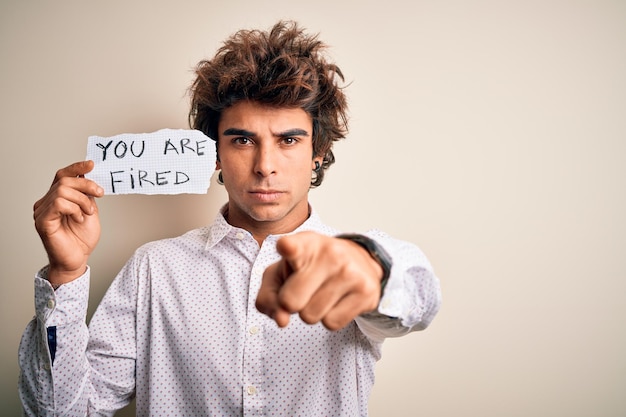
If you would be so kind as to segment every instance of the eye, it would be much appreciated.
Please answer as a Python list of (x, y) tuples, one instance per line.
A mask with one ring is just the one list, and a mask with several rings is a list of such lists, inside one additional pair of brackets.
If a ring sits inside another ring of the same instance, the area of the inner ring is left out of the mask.
[(282, 139), (283, 144), (288, 145), (292, 145), (298, 142), (298, 139), (293, 137), (286, 137)]
[(237, 137), (232, 140), (233, 143), (236, 144), (242, 145), (246, 145), (251, 143), (251, 140), (247, 137), (243, 137), (243, 136), (241, 137)]

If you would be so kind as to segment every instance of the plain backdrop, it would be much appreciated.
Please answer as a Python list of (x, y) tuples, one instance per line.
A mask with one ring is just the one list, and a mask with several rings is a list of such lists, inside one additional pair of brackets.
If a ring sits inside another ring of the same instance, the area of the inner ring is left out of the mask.
[[(19, 415), (17, 350), (22, 330), (33, 315), (33, 275), (47, 261), (32, 222), (32, 203), (45, 193), (57, 169), (85, 157), (87, 137), (187, 127), (188, 89), (196, 62), (212, 55), (226, 37), (241, 28), (268, 28), (279, 19), (294, 19), (331, 45), (329, 52), (346, 74), (352, 127), (348, 139), (336, 145), (337, 163), (330, 169), (324, 184), (309, 195), (324, 221), (347, 232), (378, 228), (420, 246), (430, 258), (442, 283), (444, 305), (429, 330), (386, 342), (370, 404), (371, 416), (616, 417), (626, 415), (626, 170), (626, 1), (425, 1), (277, 1), (1, 1), (0, 6), (1, 253), (0, 308), (0, 407), (2, 415)], [(227, 195), (214, 181), (207, 195), (106, 197), (99, 201), (104, 235), (90, 262), (93, 269), (91, 312), (119, 269), (139, 244), (174, 235), (211, 222)]]

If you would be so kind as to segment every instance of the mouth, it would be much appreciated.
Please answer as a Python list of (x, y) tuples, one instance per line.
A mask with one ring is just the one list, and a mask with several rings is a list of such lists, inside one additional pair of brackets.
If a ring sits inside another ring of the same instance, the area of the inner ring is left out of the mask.
[(267, 189), (255, 189), (248, 192), (250, 196), (260, 202), (264, 202), (269, 203), (274, 202), (281, 198), (284, 193), (283, 191)]

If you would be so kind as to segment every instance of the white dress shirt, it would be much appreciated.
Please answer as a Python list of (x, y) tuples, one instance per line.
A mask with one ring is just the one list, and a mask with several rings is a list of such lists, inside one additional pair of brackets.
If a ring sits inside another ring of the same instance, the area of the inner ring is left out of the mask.
[[(274, 247), (279, 236), (268, 236), (260, 248), (248, 231), (230, 226), (220, 213), (210, 226), (191, 231), (179, 237), (149, 243), (138, 249), (113, 282), (99, 306), (88, 328), (85, 324), (89, 289), (90, 271), (78, 279), (54, 290), (46, 279), (46, 267), (35, 276), (36, 315), (24, 332), (19, 352), (21, 372), (19, 387), (25, 414), (31, 416), (57, 416), (112, 415), (136, 397), (137, 416), (366, 416), (368, 399), (374, 380), (374, 364), (380, 357), (383, 338), (426, 328), (441, 305), (439, 283), (423, 253), (414, 245), (393, 239), (378, 231), (366, 233), (388, 251), (393, 261), (392, 271), (377, 312), (364, 315), (339, 331), (329, 331), (321, 325), (307, 325), (295, 314), (286, 328), (281, 329), (269, 318), (255, 310), (255, 300), (265, 268), (280, 259)], [(312, 230), (329, 236), (339, 233), (323, 224), (314, 211), (308, 220), (294, 232)]]

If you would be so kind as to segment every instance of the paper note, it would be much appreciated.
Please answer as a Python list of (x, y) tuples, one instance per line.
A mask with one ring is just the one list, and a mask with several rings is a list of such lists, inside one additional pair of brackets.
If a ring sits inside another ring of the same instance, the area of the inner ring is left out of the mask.
[(164, 129), (152, 133), (122, 134), (110, 137), (92, 136), (88, 138), (87, 159), (95, 162), (94, 170), (85, 176), (97, 183), (105, 190), (105, 195), (138, 194), (179, 194), (183, 193), (198, 194), (206, 193), (210, 185), (210, 179), (215, 169), (216, 159), (215, 142), (198, 130)]

